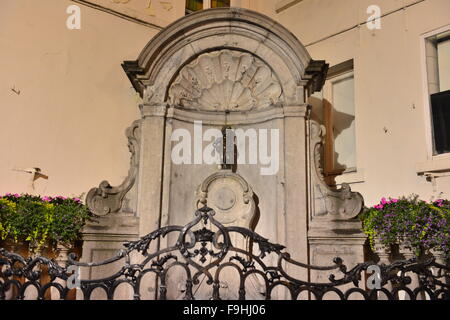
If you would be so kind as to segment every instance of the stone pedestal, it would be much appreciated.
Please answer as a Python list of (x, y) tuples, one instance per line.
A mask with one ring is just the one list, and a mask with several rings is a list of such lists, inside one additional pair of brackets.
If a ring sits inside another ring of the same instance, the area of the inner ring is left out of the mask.
[[(407, 260), (418, 259), (409, 243), (405, 242), (401, 242), (399, 246), (399, 253)], [(411, 282), (408, 286), (408, 289), (409, 288), (413, 291), (420, 286), (419, 277), (420, 276), (416, 273), (412, 272), (407, 272), (405, 275), (411, 278)], [(416, 298), (416, 300), (423, 300), (426, 298), (425, 297), (424, 293), (420, 293)], [(410, 300), (410, 298), (406, 293), (404, 294), (403, 295), (402, 300)]]
[[(309, 188), (309, 224), (308, 228), (309, 258), (309, 263), (318, 266), (332, 266), (334, 258), (339, 257), (343, 259), (345, 264), (349, 270), (359, 263), (364, 262), (364, 244), (367, 238), (363, 232), (361, 222), (357, 217), (361, 211), (363, 204), (363, 200), (360, 194), (352, 192), (349, 186), (345, 184), (339, 190), (328, 187), (324, 180), (320, 163), (320, 151), (323, 145), (323, 140), (326, 133), (325, 128), (314, 121), (310, 120), (307, 123), (308, 146), (309, 154), (308, 158)], [(328, 282), (329, 272), (314, 272), (309, 275), (312, 282)], [(337, 272), (336, 279), (342, 278), (343, 273)], [(365, 280), (363, 278), (360, 286), (364, 288)]]
[[(63, 267), (64, 269), (67, 265), (68, 259), (68, 254), (71, 248), (70, 246), (67, 246), (63, 244), (57, 244), (56, 252), (57, 256), (55, 260), (59, 266)], [(51, 295), (51, 299), (54, 300), (60, 300), (61, 296), (60, 291), (53, 287), (50, 289)], [(64, 289), (67, 285), (67, 281), (66, 281), (62, 279), (58, 278), (53, 282), (60, 284)]]
[[(449, 266), (449, 262), (445, 255), (443, 251), (433, 249), (429, 251), (431, 252), (430, 253), (435, 259), (436, 263), (447, 267)], [(443, 269), (439, 269), (434, 267), (432, 269), (433, 274), (441, 276), (439, 280), (445, 284), (450, 285), (450, 273), (443, 270)]]
[[(39, 246), (36, 242), (30, 242), (29, 245), (29, 253), (31, 258), (34, 259), (38, 258), (43, 256), (43, 247)], [(25, 291), (24, 296), (24, 300), (37, 300), (38, 296), (38, 293), (34, 286), (29, 286)], [(33, 267), (33, 271), (42, 271), (42, 267), (40, 263), (38, 263)], [(41, 274), (41, 278), (42, 280), (42, 276)]]
[[(308, 233), (308, 237), (310, 249), (310, 264), (317, 266), (332, 266), (334, 258), (341, 257), (348, 271), (364, 260), (364, 244), (366, 240), (365, 234), (361, 232), (361, 222), (356, 220), (351, 221), (325, 221), (322, 223), (315, 222), (311, 227)], [(315, 271), (311, 271), (311, 282), (329, 282), (328, 278), (330, 271), (325, 272)], [(337, 279), (342, 278), (343, 274), (336, 270), (335, 274)], [(360, 287), (365, 288), (365, 279), (361, 279)]]
[[(138, 240), (138, 218), (133, 215), (135, 214), (117, 213), (107, 218), (99, 217), (97, 223), (88, 223), (83, 230), (83, 250), (80, 262), (86, 263), (95, 262), (101, 262), (117, 255), (119, 251), (124, 249), (123, 242)], [(98, 279), (105, 278), (119, 271), (124, 265), (123, 259), (115, 263), (107, 266), (91, 267), (80, 267), (80, 279)], [(116, 299), (133, 299), (133, 293), (128, 290), (117, 290)], [(106, 299), (106, 294), (100, 290), (96, 290), (90, 299)], [(77, 290), (77, 300), (84, 300), (81, 290)]]
[(435, 259), (436, 263), (437, 263), (444, 266), (448, 266), (448, 259), (446, 259), (446, 257), (443, 251), (438, 250), (434, 249), (432, 249), (431, 251), (430, 249), (430, 253)]
[[(376, 254), (379, 258), (379, 264), (382, 265), (390, 265), (392, 260), (392, 251), (390, 246), (386, 246), (379, 241), (380, 240), (375, 240), (375, 246), (374, 250)], [(390, 292), (392, 291), (393, 287), (392, 283), (389, 281), (382, 287), (384, 288)], [(387, 296), (380, 292), (379, 291), (377, 298), (379, 300), (387, 300)]]

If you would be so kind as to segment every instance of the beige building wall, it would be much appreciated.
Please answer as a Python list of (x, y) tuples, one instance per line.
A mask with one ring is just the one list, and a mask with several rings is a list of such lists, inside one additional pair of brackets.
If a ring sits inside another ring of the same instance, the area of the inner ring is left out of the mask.
[[(377, 203), (382, 196), (395, 197), (415, 193), (425, 200), (435, 197), (450, 198), (450, 177), (446, 176), (450, 169), (450, 155), (441, 156), (433, 159), (431, 152), (430, 121), (427, 100), (424, 43), (423, 35), (434, 30), (450, 25), (450, 0), (402, 1), (382, 0), (304, 0), (302, 1), (280, 1), (279, 3), (297, 3), (292, 6), (272, 16), (295, 34), (307, 48), (313, 59), (324, 59), (332, 66), (350, 59), (354, 60), (356, 117), (356, 131), (357, 173), (345, 175), (337, 178), (337, 182), (352, 182), (352, 189), (361, 192), (368, 206)], [(366, 22), (371, 14), (367, 14), (367, 8), (374, 4), (379, 5), (384, 16), (381, 20), (381, 30), (369, 30), (366, 25), (360, 25)], [(438, 177), (432, 181), (427, 181), (420, 171), (429, 171)]]
[[(142, 49), (158, 31), (158, 26), (164, 26), (184, 14), (184, 0), (168, 1), (173, 8), (162, 7), (160, 1), (154, 1), (155, 8), (148, 8), (149, 1), (91, 1), (95, 6), (88, 6), (81, 1), (57, 0), (3, 0), (0, 4), (0, 59), (2, 66), (0, 77), (0, 133), (2, 140), (0, 159), (0, 192), (30, 192), (49, 195), (79, 195), (106, 179), (116, 186), (126, 177), (129, 166), (129, 155), (124, 130), (139, 116), (138, 107), (139, 100), (120, 65), (123, 60), (135, 60)], [(313, 59), (324, 59), (332, 65), (354, 58), (355, 84), (357, 173), (338, 178), (338, 182), (352, 182), (352, 188), (362, 193), (368, 205), (372, 205), (383, 196), (398, 196), (416, 193), (426, 200), (435, 195), (450, 198), (450, 177), (444, 177), (450, 166), (450, 157), (444, 156), (433, 160), (430, 150), (431, 143), (427, 96), (423, 35), (450, 24), (450, 0), (301, 0), (234, 0), (233, 5), (248, 7), (270, 16), (288, 28), (305, 44)], [(381, 30), (369, 30), (363, 23), (368, 19), (367, 6), (377, 3), (386, 16), (381, 19)], [(81, 7), (81, 30), (68, 30), (66, 8), (74, 3)], [(12, 170), (38, 166), (50, 178), (36, 180), (34, 191), (30, 187), (30, 174)], [(419, 171), (442, 171), (433, 183), (418, 175)]]
[(125, 130), (139, 115), (137, 96), (121, 66), (122, 61), (135, 59), (142, 49), (158, 30), (85, 6), (81, 5), (81, 30), (70, 30), (66, 27), (67, 7), (75, 3), (67, 0), (2, 0), (0, 4), (0, 58), (2, 69), (0, 76), (0, 134), (3, 138), (0, 156), (0, 193), (13, 192), (31, 192), (29, 185), (30, 174), (12, 170), (37, 167), (49, 176), (48, 180), (40, 179), (35, 182), (35, 193), (50, 195), (78, 195), (97, 185), (104, 179), (110, 180), (112, 184), (119, 184), (127, 175), (129, 167), (129, 155)]

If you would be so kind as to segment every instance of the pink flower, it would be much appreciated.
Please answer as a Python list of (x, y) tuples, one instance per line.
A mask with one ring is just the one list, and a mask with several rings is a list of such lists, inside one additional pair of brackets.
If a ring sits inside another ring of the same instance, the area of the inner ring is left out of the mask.
[(400, 200), (397, 199), (391, 199), (391, 203), (396, 203)]
[(6, 192), (5, 197), (11, 196), (13, 194), (9, 193), (7, 193)]
[(381, 204), (377, 205), (375, 205), (374, 208), (380, 210), (381, 210), (385, 207)]
[(81, 199), (77, 198), (74, 198), (73, 200), (78, 203), (81, 203)]
[(41, 199), (46, 202), (49, 202), (53, 199), (50, 197), (46, 196)]
[(444, 206), (443, 203), (444, 200), (443, 199), (439, 199), (434, 202), (436, 203), (438, 207), (443, 207)]
[(386, 198), (383, 197), (381, 200), (381, 204), (384, 205), (389, 203), (387, 201)]
[(17, 194), (12, 195), (16, 198), (19, 198), (20, 196), (20, 195), (16, 193)]

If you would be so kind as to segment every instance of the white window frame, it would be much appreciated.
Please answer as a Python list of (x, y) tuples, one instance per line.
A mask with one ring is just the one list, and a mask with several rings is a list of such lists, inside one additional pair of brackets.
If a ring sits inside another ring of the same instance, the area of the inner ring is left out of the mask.
[[(230, 7), (240, 7), (241, 5), (242, 0), (230, 0)], [(203, 0), (203, 10), (211, 8), (211, 6), (212, 0)]]
[[(331, 104), (333, 101), (333, 83), (337, 82), (350, 77), (354, 77), (355, 93), (355, 137), (356, 167), (352, 168), (347, 168), (341, 175), (335, 175), (330, 172), (324, 172), (327, 176), (327, 180), (334, 177), (335, 185), (339, 186), (344, 183), (353, 184), (365, 182), (365, 175), (361, 160), (361, 156), (358, 150), (360, 149), (358, 144), (359, 142), (358, 130), (359, 126), (358, 115), (358, 97), (357, 90), (358, 84), (355, 69), (355, 59), (353, 59), (353, 65), (352, 69), (346, 70), (338, 73), (327, 78), (323, 90), (323, 100), (328, 100)], [(331, 138), (333, 142), (333, 150), (334, 148), (334, 138)], [(326, 141), (330, 142), (330, 138), (329, 136)], [(323, 159), (326, 161), (330, 161), (330, 159)], [(327, 135), (334, 133), (327, 132)]]
[(442, 33), (450, 31), (450, 24), (421, 35), (420, 39), (421, 53), (421, 64), (422, 72), (423, 94), (424, 115), (425, 123), (425, 131), (427, 155), (427, 162), (421, 162), (416, 164), (416, 171), (423, 174), (423, 173), (439, 171), (450, 171), (450, 153), (446, 153), (437, 155), (434, 154), (434, 144), (431, 108), (429, 83), (428, 78), (428, 69), (426, 47), (427, 39)]
[[(328, 78), (324, 87), (324, 92), (323, 94), (324, 98), (332, 103), (334, 102), (334, 94), (333, 87), (335, 83), (351, 78), (355, 79), (354, 78), (354, 70), (348, 71), (338, 75)], [(332, 162), (332, 169), (331, 174), (332, 174), (339, 170), (336, 166), (335, 160), (333, 155), (333, 159), (326, 159)], [(346, 168), (342, 173), (343, 174), (352, 173), (357, 171), (357, 166), (355, 167)], [(329, 132), (330, 138), (332, 142), (333, 150), (333, 154), (335, 151), (334, 132)], [(332, 123), (334, 123), (334, 119), (331, 119)], [(355, 105), (355, 114), (356, 112), (356, 103)], [(356, 114), (355, 116), (355, 123), (356, 121)], [(357, 152), (355, 156), (357, 159)], [(355, 150), (356, 152), (356, 145)], [(355, 134), (356, 137), (356, 131)]]

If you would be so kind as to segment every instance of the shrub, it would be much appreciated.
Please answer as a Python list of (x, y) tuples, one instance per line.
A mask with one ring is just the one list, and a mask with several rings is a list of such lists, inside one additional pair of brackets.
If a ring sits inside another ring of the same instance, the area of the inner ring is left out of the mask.
[(79, 239), (81, 230), (84, 225), (86, 220), (92, 219), (93, 215), (86, 206), (82, 204), (80, 199), (76, 198), (54, 197), (42, 197), (25, 194), (7, 194), (0, 198), (0, 238), (3, 240), (11, 240), (15, 242), (24, 241), (29, 241), (37, 249), (41, 248), (48, 240), (54, 245), (57, 243), (70, 244)]
[(47, 198), (46, 200), (52, 205), (54, 205), (53, 220), (50, 229), (50, 237), (54, 242), (66, 244), (70, 244), (79, 239), (81, 230), (84, 225), (86, 220), (91, 220), (92, 215), (87, 206), (83, 205), (79, 198), (71, 198), (57, 197), (55, 198)]

